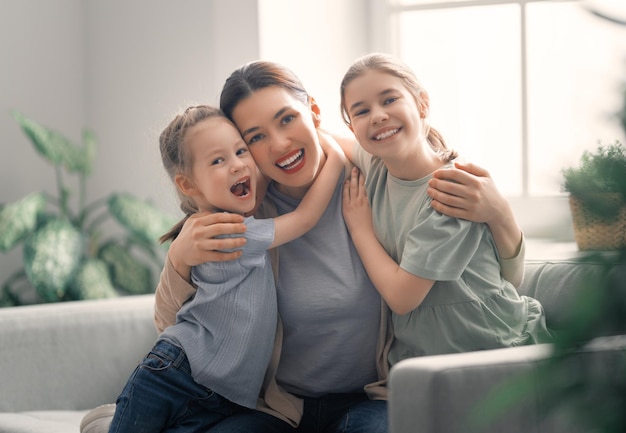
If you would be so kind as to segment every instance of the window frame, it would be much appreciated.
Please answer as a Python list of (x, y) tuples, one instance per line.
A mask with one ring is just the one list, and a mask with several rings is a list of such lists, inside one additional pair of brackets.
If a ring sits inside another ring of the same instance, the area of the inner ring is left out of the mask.
[[(528, 105), (527, 24), (526, 20), (528, 4), (542, 2), (581, 3), (579, 0), (432, 0), (421, 3), (404, 5), (392, 0), (369, 0), (369, 28), (373, 30), (370, 35), (369, 45), (372, 51), (389, 53), (395, 55), (399, 55), (399, 32), (394, 30), (401, 13), (423, 10), (435, 10), (461, 8), (477, 6), (520, 5), (520, 28), (521, 102), (521, 167), (521, 195), (507, 197), (526, 237), (543, 238), (561, 242), (572, 242), (574, 238), (568, 197), (564, 194), (559, 195), (531, 196), (529, 192), (529, 180), (530, 172), (528, 128)], [(539, 214), (546, 216), (542, 218)]]

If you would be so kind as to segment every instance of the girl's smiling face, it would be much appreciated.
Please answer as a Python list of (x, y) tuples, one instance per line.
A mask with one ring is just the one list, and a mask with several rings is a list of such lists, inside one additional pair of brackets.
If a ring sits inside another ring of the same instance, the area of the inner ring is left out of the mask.
[(185, 144), (191, 156), (192, 162), (190, 177), (180, 174), (175, 177), (176, 184), (184, 194), (192, 198), (201, 211), (228, 211), (243, 214), (251, 211), (255, 206), (256, 174), (257, 168), (254, 160), (238, 131), (230, 121), (223, 117), (213, 117), (202, 121), (189, 129), (185, 136)]
[(232, 117), (243, 138), (262, 173), (276, 182), (279, 191), (296, 198), (302, 197), (317, 175), (325, 160), (320, 144), (317, 129), (319, 125), (316, 114), (317, 105), (306, 105), (282, 87), (270, 86), (253, 92), (249, 97), (240, 101), (232, 112)]
[(427, 102), (418, 105), (414, 96), (406, 87), (401, 79), (390, 74), (374, 70), (370, 70), (353, 79), (345, 88), (345, 108), (350, 120), (350, 128), (354, 133), (361, 146), (368, 152), (384, 159), (401, 157), (409, 152), (414, 152), (417, 143), (425, 142), (425, 112)]

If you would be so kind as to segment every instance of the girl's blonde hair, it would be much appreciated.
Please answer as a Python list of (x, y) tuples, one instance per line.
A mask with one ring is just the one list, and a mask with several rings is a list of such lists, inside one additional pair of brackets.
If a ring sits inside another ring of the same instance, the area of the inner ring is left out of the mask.
[[(382, 72), (396, 77), (402, 80), (407, 89), (415, 99), (418, 106), (424, 104), (423, 95), (426, 92), (419, 82), (414, 72), (404, 63), (396, 59), (389, 55), (381, 53), (373, 53), (364, 56), (356, 60), (350, 67), (344, 76), (341, 83), (340, 90), (341, 97), (340, 106), (342, 117), (346, 125), (350, 125), (350, 121), (345, 104), (345, 91), (348, 84), (366, 72), (372, 70)], [(441, 158), (445, 161), (450, 161), (458, 156), (457, 152), (448, 148), (442, 135), (434, 128), (427, 125), (427, 130), (426, 137), (432, 148), (440, 154)]]
[[(179, 174), (190, 176), (193, 163), (193, 158), (185, 141), (185, 137), (188, 130), (202, 121), (210, 118), (225, 117), (222, 111), (218, 108), (206, 105), (190, 106), (183, 112), (175, 116), (162, 132), (159, 138), (160, 153), (163, 165), (173, 183), (175, 178)], [(175, 239), (180, 232), (185, 222), (190, 216), (198, 211), (196, 204), (176, 187), (180, 202), (181, 210), (185, 213), (185, 217), (180, 221), (168, 232), (158, 240), (162, 243)]]

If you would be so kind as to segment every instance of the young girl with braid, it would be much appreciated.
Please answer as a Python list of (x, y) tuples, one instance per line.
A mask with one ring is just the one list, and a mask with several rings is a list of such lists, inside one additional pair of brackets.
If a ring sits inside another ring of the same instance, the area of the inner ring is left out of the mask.
[[(317, 180), (294, 211), (274, 218), (262, 219), (246, 218), (245, 244), (237, 261), (209, 262), (195, 266), (191, 271), (191, 280), (197, 288), (195, 296), (178, 311), (176, 323), (163, 331), (151, 351), (133, 373), (118, 399), (115, 413), (109, 431), (117, 433), (147, 433), (175, 431), (204, 431), (228, 416), (256, 407), (264, 375), (272, 354), (278, 318), (275, 283), (268, 250), (299, 237), (314, 226), (327, 206), (344, 166), (343, 154), (328, 146), (326, 163)], [(175, 239), (187, 217), (197, 212), (232, 212), (246, 216), (256, 208), (256, 195), (260, 180), (255, 162), (238, 131), (219, 109), (207, 106), (194, 106), (176, 116), (160, 135), (160, 146), (163, 164), (177, 188), (186, 218), (160, 240)]]

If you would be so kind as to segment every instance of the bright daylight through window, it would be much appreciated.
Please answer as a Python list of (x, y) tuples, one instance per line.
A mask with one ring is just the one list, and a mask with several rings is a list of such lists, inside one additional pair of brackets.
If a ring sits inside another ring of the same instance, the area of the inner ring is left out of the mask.
[(626, 20), (624, 0), (605, 1), (531, 0), (404, 0), (390, 1), (385, 7), (373, 6), (373, 18), (387, 33), (383, 39), (388, 42), (377, 48), (399, 55), (412, 67), (431, 96), (431, 124), (442, 132), (449, 144), (469, 159), (488, 168), (503, 193), (512, 198), (558, 197), (561, 193), (561, 169), (576, 162), (584, 149), (595, 149), (598, 143), (625, 139), (616, 114), (622, 107), (626, 82), (626, 27), (592, 13), (591, 9), (613, 13), (612, 17)]

